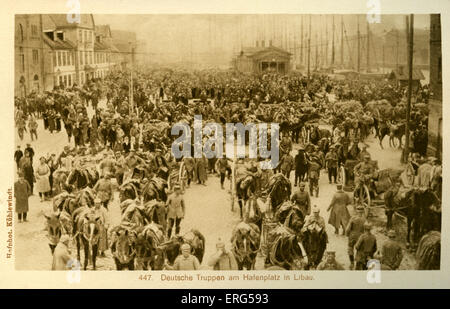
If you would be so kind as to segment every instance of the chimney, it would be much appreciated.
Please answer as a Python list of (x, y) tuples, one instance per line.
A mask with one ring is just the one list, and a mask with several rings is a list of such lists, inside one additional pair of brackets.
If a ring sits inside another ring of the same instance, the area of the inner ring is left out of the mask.
[(259, 47), (259, 41), (257, 39), (256, 43), (256, 47)]
[(265, 48), (263, 47), (265, 47), (265, 42), (266, 41), (262, 40), (261, 47)]

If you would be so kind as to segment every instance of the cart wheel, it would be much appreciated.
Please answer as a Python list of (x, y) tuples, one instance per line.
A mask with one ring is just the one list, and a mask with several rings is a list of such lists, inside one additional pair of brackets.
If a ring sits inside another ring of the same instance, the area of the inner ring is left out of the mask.
[(181, 187), (181, 190), (184, 191), (185, 187), (185, 183), (187, 178), (187, 174), (184, 162), (181, 162), (178, 175), (178, 181)]
[(338, 170), (338, 178), (337, 182), (343, 185), (341, 186), (345, 186), (346, 184), (345, 168), (342, 166), (340, 166)]
[(236, 166), (236, 160), (233, 160), (232, 164), (231, 165), (232, 175), (231, 173), (230, 191), (231, 209), (231, 211), (234, 211), (235, 198), (236, 194), (235, 192), (236, 188)]
[(364, 184), (362, 192), (362, 197), (360, 197), (360, 202), (363, 206), (365, 210), (365, 214), (366, 218), (368, 217), (371, 204), (371, 199), (369, 190), (366, 184), (365, 186)]

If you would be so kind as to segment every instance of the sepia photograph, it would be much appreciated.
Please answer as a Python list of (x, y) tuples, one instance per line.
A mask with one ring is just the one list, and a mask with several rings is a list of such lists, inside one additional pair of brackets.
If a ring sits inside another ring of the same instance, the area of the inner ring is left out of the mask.
[(441, 14), (383, 14), (371, 18), (365, 14), (100, 14), (85, 12), (81, 14), (14, 14), (14, 129), (14, 148), (6, 162), (14, 167), (13, 192), (14, 268), (23, 271), (65, 271), (76, 268), (82, 271), (161, 270), (168, 278), (180, 271), (256, 271), (269, 270), (308, 271), (366, 271), (373, 268), (388, 271), (441, 269), (441, 226), (443, 139)]

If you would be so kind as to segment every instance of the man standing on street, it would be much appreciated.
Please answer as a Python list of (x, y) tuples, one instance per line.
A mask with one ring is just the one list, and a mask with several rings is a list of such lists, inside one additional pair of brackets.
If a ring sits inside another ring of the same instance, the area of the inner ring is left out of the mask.
[(331, 202), (329, 207), (328, 207), (327, 211), (331, 211), (328, 223), (334, 226), (335, 230), (335, 234), (339, 234), (339, 230), (342, 225), (344, 234), (350, 217), (347, 207), (347, 205), (351, 204), (351, 199), (342, 189), (342, 184), (337, 184), (337, 191), (334, 195)]
[(238, 270), (238, 268), (236, 260), (232, 252), (227, 250), (226, 251), (225, 245), (219, 238), (219, 242), (216, 245), (216, 249), (217, 249), (216, 253), (212, 256), (211, 257), (208, 264), (209, 266), (213, 267), (213, 270)]
[(70, 239), (68, 235), (65, 234), (61, 236), (60, 240), (55, 249), (53, 256), (52, 270), (69, 270), (70, 268), (68, 264), (68, 263), (71, 259), (69, 247), (68, 249)]
[(220, 179), (221, 189), (224, 189), (224, 181), (226, 176), (230, 176), (231, 174), (231, 168), (228, 162), (229, 161), (231, 161), (231, 159), (224, 157), (220, 158), (219, 158), (216, 163), (216, 169), (220, 174)]
[(305, 191), (305, 183), (300, 183), (298, 191), (295, 192), (291, 198), (291, 201), (297, 205), (299, 207), (302, 212), (304, 217), (305, 217), (311, 213), (311, 204), (310, 197), (309, 193)]
[(19, 223), (23, 222), (27, 222), (27, 214), (29, 207), (28, 201), (29, 197), (32, 193), (30, 184), (24, 179), (24, 175), (22, 171), (18, 171), (18, 180), (14, 184), (14, 194), (16, 201), (15, 206), (15, 210), (18, 215)]
[(381, 264), (388, 267), (392, 270), (397, 270), (400, 265), (403, 258), (403, 254), (402, 249), (398, 243), (395, 240), (396, 233), (392, 230), (388, 230), (388, 235), (389, 239), (383, 244), (381, 251)]
[(371, 232), (371, 224), (367, 222), (363, 224), (364, 232), (359, 238), (355, 245), (356, 253), (356, 270), (367, 270), (367, 262), (372, 259), (374, 255), (377, 250), (377, 245), (376, 238)]
[(23, 157), (23, 153), (20, 148), (20, 144), (19, 146), (18, 144), (17, 149), (14, 154), (14, 159), (16, 163), (17, 167), (18, 170), (19, 168), (20, 159)]
[(338, 159), (334, 146), (331, 146), (330, 150), (327, 154), (325, 158), (325, 162), (328, 173), (329, 184), (331, 184), (333, 180), (335, 184), (336, 183), (337, 171), (338, 164), (337, 166)]
[(344, 270), (344, 268), (341, 264), (336, 261), (335, 256), (335, 251), (327, 251), (325, 260), (323, 261), (318, 265), (316, 269), (319, 270)]
[(186, 271), (191, 270), (199, 270), (200, 266), (200, 264), (198, 260), (195, 256), (191, 254), (191, 247), (189, 244), (185, 243), (185, 244), (181, 245), (181, 254), (176, 258), (172, 267), (167, 264), (167, 261), (165, 264), (165, 268), (169, 270), (182, 270)]
[(289, 179), (290, 177), (290, 173), (294, 167), (294, 158), (289, 154), (291, 153), (287, 153), (281, 158), (280, 163), (280, 168), (282, 173), (285, 177)]
[(33, 149), (29, 143), (26, 144), (27, 147), (25, 149), (25, 153), (29, 153), (30, 161), (31, 159), (31, 164), (33, 164), (33, 158), (35, 153)]
[(175, 226), (175, 234), (178, 235), (180, 230), (180, 224), (185, 215), (185, 203), (182, 195), (181, 194), (181, 189), (179, 185), (175, 185), (174, 189), (174, 193), (169, 197), (166, 203), (167, 210), (168, 226), (168, 238), (170, 239), (172, 232), (173, 226)]
[(356, 210), (356, 215), (352, 216), (346, 228), (345, 233), (348, 238), (348, 253), (350, 261), (350, 270), (352, 270), (354, 266), (355, 259), (354, 258), (354, 247), (359, 238), (364, 231), (364, 225), (365, 219), (363, 216), (364, 211), (364, 207), (360, 205)]
[(37, 141), (38, 137), (37, 132), (38, 124), (34, 118), (32, 117), (34, 116), (30, 116), (30, 119), (28, 125), (30, 133), (31, 140), (34, 141), (34, 136)]

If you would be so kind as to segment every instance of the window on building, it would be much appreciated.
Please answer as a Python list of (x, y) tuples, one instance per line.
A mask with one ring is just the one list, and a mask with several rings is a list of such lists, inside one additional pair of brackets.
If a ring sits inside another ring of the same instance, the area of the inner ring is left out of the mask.
[(59, 85), (62, 85), (63, 83), (63, 77), (61, 76), (59, 76)]
[(32, 52), (33, 64), (36, 65), (39, 63), (38, 52), (38, 50), (32, 50)]
[(66, 52), (62, 52), (62, 65), (65, 66), (67, 65), (67, 54)]
[(31, 25), (31, 33), (33, 37), (37, 37), (38, 35), (38, 29), (37, 25)]
[(72, 83), (75, 84), (76, 82), (75, 73), (70, 74), (72, 75)]
[(62, 53), (61, 52), (57, 52), (58, 56), (58, 66), (61, 66), (62, 64)]
[(85, 60), (85, 64), (89, 64), (89, 60), (88, 62), (89, 59), (88, 58), (88, 52), (84, 52)]
[(53, 66), (57, 66), (57, 52), (53, 52)]
[(93, 61), (93, 53), (91, 50), (90, 55), (90, 62), (92, 65)]
[(78, 40), (82, 42), (83, 41), (82, 30), (79, 30), (78, 33)]
[(67, 75), (64, 75), (64, 84), (67, 88), (68, 84)]
[(68, 86), (72, 86), (72, 77), (70, 73), (68, 76)]
[(443, 56), (439, 57), (438, 62), (438, 68), (437, 73), (438, 71), (437, 81), (441, 83), (442, 81), (442, 57)]
[(23, 49), (21, 47), (20, 54), (20, 58), (21, 72), (25, 72), (25, 57), (23, 53)]
[(19, 38), (20, 42), (23, 42), (24, 40), (24, 35), (23, 28), (22, 24), (19, 24)]
[(79, 59), (80, 65), (83, 65), (85, 63), (83, 62), (84, 58), (83, 60), (83, 55), (82, 51), (79, 51)]

